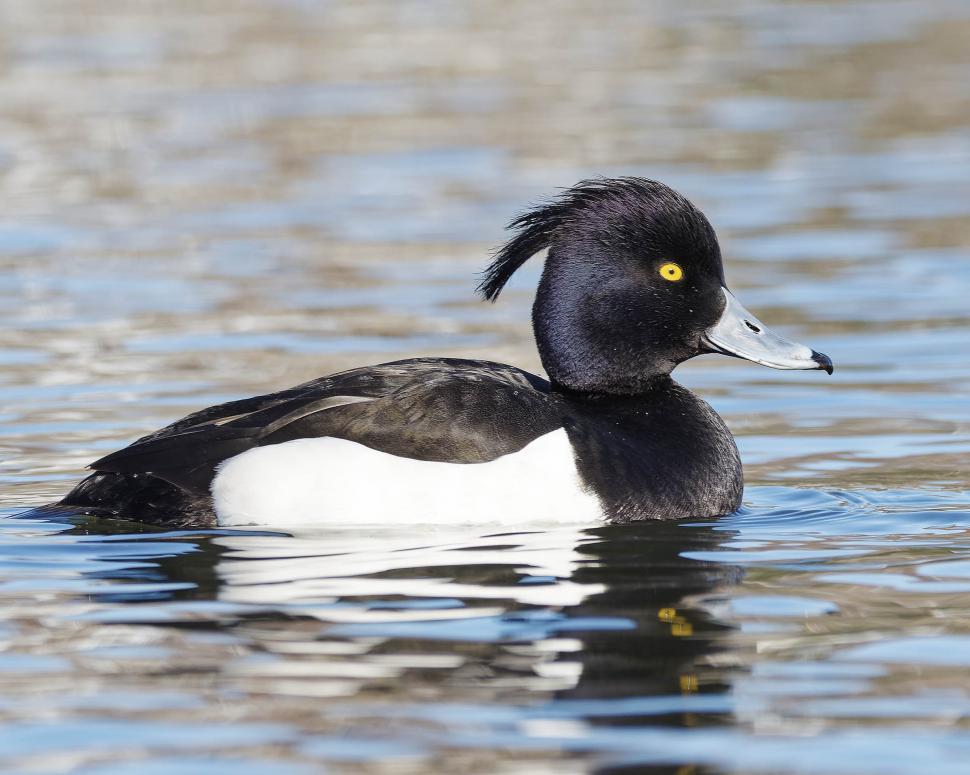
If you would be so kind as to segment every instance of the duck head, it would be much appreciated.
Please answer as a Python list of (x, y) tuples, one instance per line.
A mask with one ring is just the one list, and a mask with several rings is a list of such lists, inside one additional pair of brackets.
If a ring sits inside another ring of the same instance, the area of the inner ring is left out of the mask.
[(581, 182), (548, 203), (518, 217), (509, 226), (518, 233), (499, 250), (478, 287), (485, 299), (495, 300), (512, 274), (531, 256), (546, 248), (548, 252), (533, 309), (533, 324), (542, 364), (555, 386), (572, 392), (632, 395), (647, 391), (658, 378), (667, 376), (680, 363), (702, 353), (718, 352), (780, 369), (820, 369), (833, 373), (829, 357), (775, 334), (745, 309), (726, 286), (718, 241), (709, 221), (690, 201), (661, 183), (641, 178), (625, 177)]

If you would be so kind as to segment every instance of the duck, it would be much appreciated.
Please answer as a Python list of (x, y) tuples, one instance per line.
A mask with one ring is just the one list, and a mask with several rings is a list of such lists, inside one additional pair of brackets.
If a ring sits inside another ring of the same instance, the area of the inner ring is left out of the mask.
[(630, 522), (723, 516), (740, 508), (743, 491), (742, 463), (731, 431), (709, 404), (671, 378), (676, 366), (701, 354), (718, 353), (778, 369), (834, 371), (830, 357), (775, 334), (741, 304), (727, 287), (718, 239), (708, 219), (691, 201), (661, 182), (639, 177), (585, 179), (516, 217), (509, 225), (511, 235), (481, 275), (477, 291), (485, 301), (495, 301), (514, 273), (531, 257), (546, 252), (532, 310), (532, 325), (544, 376), (491, 361), (424, 356), (342, 371), (284, 390), (201, 409), (90, 464), (91, 473), (56, 505), (88, 514), (172, 526), (305, 526), (485, 522), (518, 525), (525, 520)]

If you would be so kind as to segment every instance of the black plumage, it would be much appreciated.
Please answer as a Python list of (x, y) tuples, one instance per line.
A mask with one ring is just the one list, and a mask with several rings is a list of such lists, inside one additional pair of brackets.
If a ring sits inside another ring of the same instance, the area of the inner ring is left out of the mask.
[(191, 415), (91, 464), (95, 470), (119, 473), (151, 472), (155, 476), (197, 494), (207, 493), (216, 467), (220, 462), (253, 447), (285, 442), (297, 438), (329, 436), (353, 440), (383, 452), (428, 461), (471, 463), (485, 462), (520, 449), (539, 435), (558, 427), (546, 401), (549, 383), (520, 369), (482, 361), (451, 359), (414, 359), (355, 369), (318, 379), (279, 393), (225, 403)]

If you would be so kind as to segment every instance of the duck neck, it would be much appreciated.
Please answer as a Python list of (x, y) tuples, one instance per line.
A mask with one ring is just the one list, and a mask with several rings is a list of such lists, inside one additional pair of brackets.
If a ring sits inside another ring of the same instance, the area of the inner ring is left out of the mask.
[(545, 371), (558, 391), (591, 396), (607, 395), (632, 397), (656, 391), (671, 382), (670, 375), (677, 364), (686, 358), (657, 342), (645, 326), (637, 325), (637, 321), (622, 317), (612, 309), (598, 310), (588, 297), (574, 304), (560, 294), (547, 294), (541, 287), (533, 309), (533, 324), (538, 351)]
[(582, 403), (620, 405), (633, 405), (647, 401), (653, 400), (674, 388), (676, 384), (669, 373), (663, 373), (638, 382), (639, 389), (635, 392), (628, 390), (616, 390), (614, 386), (608, 386), (591, 389), (576, 389), (567, 384), (563, 384), (550, 375), (550, 381), (552, 392), (559, 394), (571, 401)]

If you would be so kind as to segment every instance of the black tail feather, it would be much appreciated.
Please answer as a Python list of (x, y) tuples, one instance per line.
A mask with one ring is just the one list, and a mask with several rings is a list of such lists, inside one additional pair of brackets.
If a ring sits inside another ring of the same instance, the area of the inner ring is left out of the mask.
[(140, 522), (174, 527), (181, 526), (211, 526), (216, 523), (209, 495), (195, 495), (150, 474), (125, 474), (98, 471), (85, 478), (61, 501), (48, 507), (52, 509), (67, 508), (93, 515), (129, 519)]

